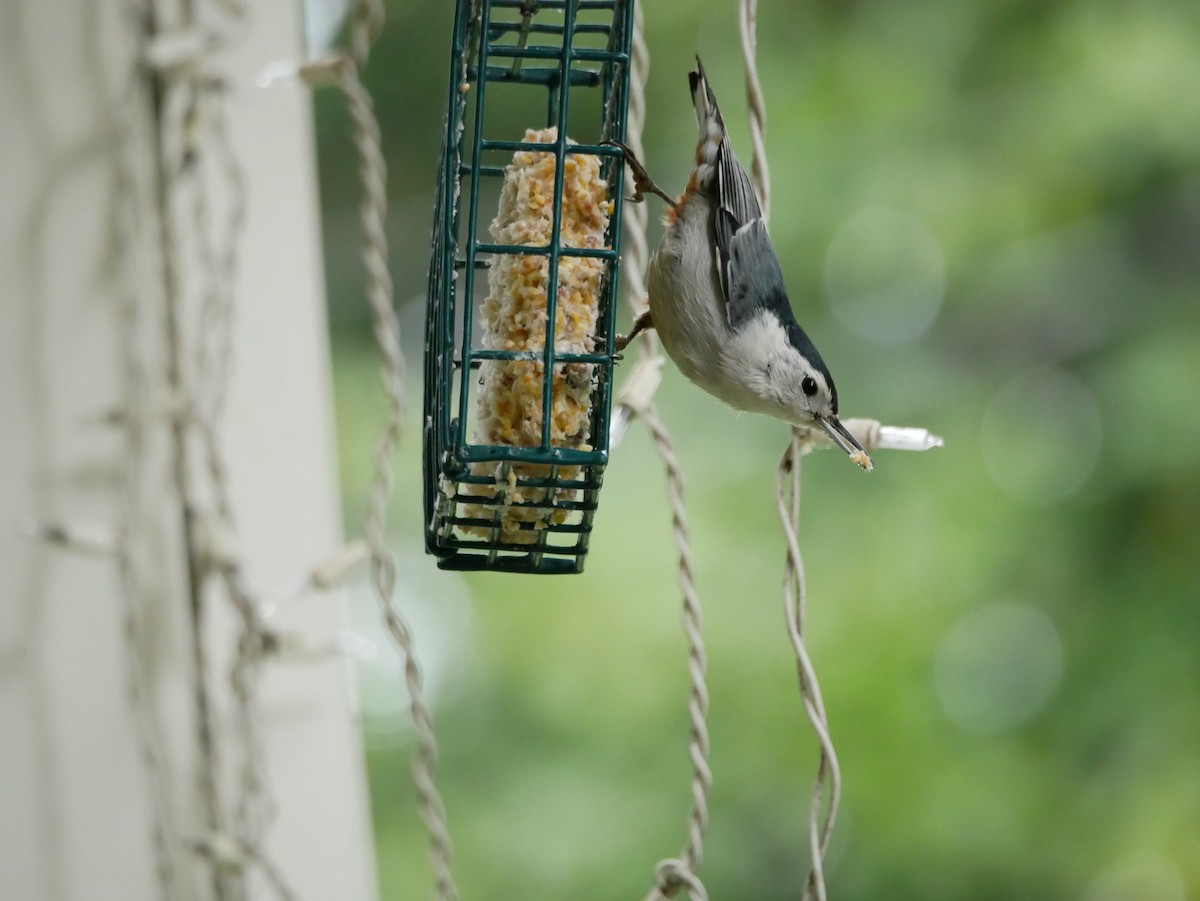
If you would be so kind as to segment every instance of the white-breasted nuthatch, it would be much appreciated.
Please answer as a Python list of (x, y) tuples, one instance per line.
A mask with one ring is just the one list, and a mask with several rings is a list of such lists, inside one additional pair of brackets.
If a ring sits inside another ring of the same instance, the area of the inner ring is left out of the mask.
[(649, 310), (638, 318), (630, 334), (617, 339), (619, 352), (643, 329), (655, 327), (669, 356), (689, 380), (736, 409), (766, 414), (795, 424), (819, 427), (867, 472), (873, 467), (869, 455), (839, 420), (837, 391), (827, 365), (794, 316), (786, 290), (779, 261), (771, 242), (752, 184), (734, 154), (716, 101), (698, 57), (689, 81), (699, 127), (695, 164), (683, 194), (675, 200), (653, 182), (630, 150), (619, 144), (634, 175), (637, 202), (647, 190), (667, 200), (666, 231), (650, 262), (648, 274)]

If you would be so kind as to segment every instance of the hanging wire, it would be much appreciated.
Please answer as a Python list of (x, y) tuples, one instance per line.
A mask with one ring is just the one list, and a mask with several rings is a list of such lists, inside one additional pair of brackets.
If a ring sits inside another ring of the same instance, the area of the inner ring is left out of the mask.
[(757, 0), (739, 0), (739, 25), (746, 92), (748, 124), (752, 146), (752, 177), (765, 223), (770, 221), (770, 183), (765, 146), (766, 108), (757, 71), (756, 53)]
[[(783, 601), (788, 634), (797, 662), (801, 698), (807, 716), (820, 744), (820, 757), (808, 815), (810, 866), (803, 897), (824, 901), (826, 895), (823, 865), (833, 828), (840, 795), (840, 773), (817, 678), (804, 642), (805, 587), (804, 568), (797, 535), (800, 509), (801, 458), (808, 448), (799, 429), (794, 428), (777, 470), (776, 483), (777, 508), (787, 547), (784, 576)], [(753, 147), (751, 175), (765, 220), (769, 218), (770, 204), (769, 168), (765, 149), (766, 107), (757, 71), (756, 50), (757, 0), (739, 0), (739, 25), (746, 87), (748, 124)]]
[[(157, 139), (157, 198), (161, 276), (165, 313), (162, 321), (166, 351), (165, 385), (174, 397), (187, 397), (190, 386), (185, 380), (185, 360), (184, 283), (181, 271), (184, 252), (178, 211), (185, 153), (197, 150), (189, 145), (185, 115), (194, 86), (189, 78), (192, 59), (160, 63), (152, 72), (152, 93)], [(201, 513), (193, 479), (193, 451), (188, 419), (181, 414), (172, 420), (172, 475), (181, 505), (187, 570), (190, 623), (190, 675), (193, 698), (194, 735), (198, 753), (196, 778), (205, 828), (210, 835), (223, 835), (227, 823), (219, 791), (220, 758), (214, 723), (213, 700), (208, 677), (210, 651), (207, 624), (206, 578), (197, 545), (197, 521)], [(234, 871), (210, 863), (209, 870), (214, 895), (221, 901), (237, 896)], [(152, 37), (171, 27), (155, 16), (147, 16)], [(163, 59), (150, 51), (146, 55), (152, 64)], [(190, 22), (170, 23), (177, 28), (191, 26)], [(148, 50), (165, 52), (161, 44)]]
[(692, 767), (691, 788), (692, 806), (688, 819), (688, 838), (680, 857), (661, 860), (654, 870), (654, 887), (646, 901), (673, 897), (681, 887), (686, 887), (694, 901), (707, 901), (707, 893), (697, 874), (703, 857), (703, 842), (708, 823), (708, 796), (713, 780), (708, 760), (710, 748), (707, 726), (708, 696), (705, 678), (707, 662), (702, 633), (703, 626), (699, 601), (694, 585), (694, 568), (690, 545), (689, 528), (685, 512), (683, 472), (674, 453), (669, 433), (651, 405), (640, 411), (639, 416), (650, 431), (666, 470), (668, 500), (672, 511), (673, 533), (679, 560), (678, 579), (683, 597), (682, 620), (688, 643), (689, 698), (688, 709), (690, 727), (688, 749)]
[(353, 121), (353, 141), (359, 158), (359, 176), (363, 194), (359, 215), (363, 238), (362, 257), (367, 276), (366, 297), (370, 308), (374, 338), (380, 355), (380, 375), (386, 398), (383, 431), (374, 450), (367, 513), (361, 533), (369, 548), (370, 583), (386, 627), (401, 656), (411, 718), (418, 743), (412, 768), (421, 818), (429, 836), (437, 901), (455, 901), (460, 896), (452, 875), (453, 850), (443, 801), (436, 785), (438, 747), (431, 713), (424, 699), (423, 679), (411, 628), (395, 605), (396, 561), (387, 543), (387, 510), (393, 493), (393, 459), (401, 434), (406, 411), (404, 361), (400, 346), (399, 324), (394, 307), (385, 229), (387, 211), (386, 168), (381, 149), (381, 136), (371, 97), (360, 79), (357, 59), (365, 59), (368, 47), (381, 26), (382, 10), (374, 3), (361, 4), (352, 31), (354, 56), (339, 54), (309, 64), (301, 72), (313, 84), (331, 79), (342, 93)]
[[(151, 391), (150, 367), (142, 351), (144, 299), (140, 295), (138, 247), (144, 209), (147, 204), (136, 175), (138, 149), (133, 126), (145, 101), (145, 79), (139, 53), (134, 54), (113, 121), (114, 165), (113, 216), (114, 254), (118, 266), (121, 373), (125, 410), (113, 421), (122, 428), (123, 446), (115, 554), (121, 587), (119, 591), (126, 693), (138, 754), (150, 801), (150, 820), (158, 894), (165, 899), (178, 898), (180, 877), (174, 840), (178, 827), (173, 806), (162, 725), (151, 702), (152, 691), (145, 658), (147, 625), (143, 614), (147, 591), (137, 550), (145, 482), (146, 407)], [(123, 19), (139, 42), (145, 36), (134, 26), (140, 9), (131, 1), (123, 11)]]
[[(191, 674), (198, 763), (197, 779), (206, 833), (188, 846), (208, 865), (214, 896), (222, 901), (248, 897), (250, 873), (258, 872), (274, 896), (288, 901), (296, 897), (262, 847), (276, 807), (268, 782), (259, 698), (266, 631), (259, 615), (262, 607), (245, 578), (226, 462), (218, 428), (231, 375), (234, 292), (246, 211), (246, 185), (228, 126), (228, 91), (225, 78), (218, 74), (218, 56), (245, 25), (247, 11), (241, 3), (214, 2), (181, 7), (178, 20), (169, 20), (157, 6), (129, 19), (147, 29), (142, 59), (149, 73), (157, 142), (156, 198), (164, 307), (165, 373), (172, 440), (172, 475), (181, 504), (188, 576)], [(222, 739), (210, 675), (214, 639), (208, 626), (210, 606), (224, 596), (239, 622), (228, 677), (232, 711), (229, 742)], [(230, 806), (221, 788), (230, 760), (236, 769), (236, 798)], [(140, 428), (145, 417), (135, 405), (124, 416), (128, 429)], [(127, 591), (136, 589), (131, 561), (122, 561)], [(139, 629), (127, 614), (127, 641), (136, 641)], [(212, 197), (224, 198), (225, 214), (217, 220)], [(125, 364), (131, 380), (142, 375), (130, 356)], [(143, 748), (146, 766), (161, 767)], [(232, 857), (213, 852), (221, 848), (239, 849)]]
[(350, 37), (351, 41), (351, 54), (359, 69), (366, 64), (371, 48), (382, 32), (386, 19), (386, 13), (383, 0), (356, 0), (351, 15)]
[(810, 868), (803, 897), (823, 900), (826, 896), (823, 868), (823, 860), (828, 848), (840, 795), (840, 770), (828, 727), (826, 714), (817, 678), (804, 641), (804, 622), (806, 599), (805, 578), (797, 531), (800, 509), (800, 480), (801, 460), (806, 450), (799, 430), (793, 430), (791, 439), (781, 459), (776, 476), (777, 507), (786, 542), (786, 558), (783, 593), (786, 626), (796, 659), (801, 694), (806, 714), (821, 746), (818, 768), (809, 809), (808, 826)]
[[(185, 232), (193, 247), (191, 254), (203, 276), (200, 313), (193, 334), (194, 353), (190, 379), (194, 386), (188, 413), (207, 475), (211, 508), (198, 523), (207, 573), (221, 582), (241, 626), (228, 676), (239, 755), (238, 789), (232, 815), (232, 829), (240, 844), (255, 851), (247, 857), (256, 862), (266, 859), (256, 850), (276, 811), (267, 785), (266, 756), (258, 715), (259, 669), (262, 659), (264, 628), (254, 593), (245, 580), (236, 543), (234, 515), (227, 463), (217, 432), (229, 386), (233, 352), (234, 288), (247, 205), (245, 178), (229, 133), (224, 79), (200, 70), (193, 80), (194, 90), (188, 116), (189, 132), (207, 145), (203, 154), (197, 149), (186, 151), (193, 162), (182, 169), (191, 181), (186, 192), (193, 224)], [(216, 228), (213, 224), (212, 186), (220, 183), (228, 208)], [(193, 122), (205, 123), (201, 133)]]
[[(662, 859), (656, 866), (648, 901), (674, 897), (682, 889), (687, 889), (694, 901), (707, 901), (707, 893), (697, 873), (703, 858), (703, 842), (708, 823), (708, 800), (712, 779), (709, 758), (707, 667), (700, 599), (696, 590), (689, 527), (684, 506), (685, 480), (670, 435), (653, 402), (664, 360), (655, 333), (647, 332), (638, 343), (638, 360), (618, 395), (615, 434), (619, 435), (630, 418), (639, 418), (650, 431), (654, 446), (664, 465), (668, 503), (672, 513), (672, 532), (677, 554), (677, 578), (682, 598), (682, 620), (688, 647), (689, 694), (688, 699), (689, 734), (688, 753), (692, 768), (690, 788), (692, 802), (687, 821), (687, 839), (679, 857)], [(650, 257), (646, 235), (649, 214), (645, 204), (628, 204), (625, 208), (622, 275), (626, 297), (635, 320), (647, 307), (644, 275)], [(645, 91), (651, 58), (645, 40), (641, 4), (635, 2), (626, 142), (637, 158), (644, 158), (642, 135), (645, 119)]]
[(399, 325), (393, 305), (391, 280), (387, 268), (384, 222), (387, 208), (384, 161), (380, 152), (380, 138), (370, 98), (358, 77), (356, 67), (345, 65), (339, 85), (349, 105), (354, 124), (364, 196), (360, 214), (364, 235), (364, 260), (368, 274), (367, 294), (372, 309), (373, 328), (381, 359), (381, 375), (388, 398), (385, 425), (374, 455), (374, 472), (363, 534), (371, 550), (371, 583), (387, 627), (402, 656), (411, 717), (418, 742), (413, 768), (421, 816), (429, 834), (435, 882), (435, 897), (441, 901), (455, 901), (459, 895), (452, 876), (452, 848), (443, 802), (435, 782), (439, 755), (430, 711), (424, 700), (423, 681), (411, 628), (395, 606), (396, 562), (386, 542), (386, 514), (393, 490), (392, 459), (399, 439), (405, 411), (403, 364), (399, 343)]
[[(624, 227), (622, 250), (625, 264), (621, 266), (621, 276), (625, 289), (624, 294), (635, 320), (648, 306), (644, 276), (649, 260), (649, 250), (646, 234), (649, 214), (646, 203), (628, 203), (623, 207)], [(644, 159), (644, 147), (642, 137), (646, 113), (645, 88), (648, 79), (650, 63), (649, 51), (644, 38), (642, 4), (635, 2), (631, 53), (629, 98), (625, 141), (638, 159)], [(657, 350), (657, 337), (653, 331), (646, 331), (638, 345), (639, 359), (646, 359), (661, 356)]]

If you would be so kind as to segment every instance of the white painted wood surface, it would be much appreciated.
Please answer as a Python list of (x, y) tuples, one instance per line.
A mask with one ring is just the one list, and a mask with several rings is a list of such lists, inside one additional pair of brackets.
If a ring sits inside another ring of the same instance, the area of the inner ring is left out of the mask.
[[(132, 42), (118, 5), (70, 0), (6, 0), (0, 4), (0, 897), (22, 901), (160, 898), (154, 867), (150, 802), (127, 691), (120, 580), (115, 560), (56, 547), (25, 534), (30, 522), (67, 525), (111, 538), (121, 510), (122, 433), (97, 421), (123, 405), (121, 287), (114, 246), (115, 116), (131, 67)], [(258, 88), (253, 77), (269, 63), (302, 55), (302, 22), (294, 0), (251, 3), (247, 38), (235, 42), (229, 61), (232, 134), (250, 186), (248, 218), (237, 283), (232, 381), (221, 437), (228, 454), (239, 539), (253, 584), (267, 595), (294, 584), (341, 543), (309, 93), (298, 83)], [(355, 901), (377, 897), (361, 745), (349, 665), (343, 658), (317, 663), (267, 662), (262, 685), (263, 728), (271, 789), (278, 811), (265, 848), (301, 899)], [(183, 839), (200, 835), (187, 653), (188, 620), (179, 506), (171, 479), (166, 420), (148, 433), (136, 522), (146, 579), (136, 603), (150, 627), (142, 661), (165, 736), (171, 799)], [(332, 641), (344, 630), (344, 598), (332, 594), (288, 611), (278, 625), (318, 643)], [(161, 324), (162, 299), (153, 228), (142, 227), (137, 292), (147, 324)], [(232, 621), (226, 604), (213, 604), (214, 681), (222, 692)], [(181, 898), (209, 898), (212, 886), (198, 862), (181, 853)], [(163, 354), (150, 327), (147, 358), (161, 366)], [(137, 180), (151, 184), (153, 161), (138, 160)], [(137, 139), (145, 147), (150, 120), (141, 119)], [(218, 718), (219, 740), (230, 723)]]

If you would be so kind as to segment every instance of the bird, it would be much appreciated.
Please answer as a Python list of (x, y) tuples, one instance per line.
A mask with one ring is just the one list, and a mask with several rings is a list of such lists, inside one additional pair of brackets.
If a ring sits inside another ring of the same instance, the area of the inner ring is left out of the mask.
[(765, 414), (796, 425), (819, 428), (866, 472), (874, 468), (870, 456), (838, 418), (838, 393), (827, 364), (795, 317), (784, 282), (782, 270), (751, 181), (735, 155), (720, 110), (698, 55), (689, 80), (699, 131), (694, 165), (683, 193), (674, 199), (655, 183), (632, 151), (620, 142), (607, 142), (621, 151), (634, 176), (633, 202), (641, 202), (649, 192), (666, 200), (665, 232), (647, 268), (648, 310), (638, 317), (628, 335), (617, 336), (616, 349), (619, 354), (642, 330), (655, 329), (667, 354), (690, 381), (736, 410)]

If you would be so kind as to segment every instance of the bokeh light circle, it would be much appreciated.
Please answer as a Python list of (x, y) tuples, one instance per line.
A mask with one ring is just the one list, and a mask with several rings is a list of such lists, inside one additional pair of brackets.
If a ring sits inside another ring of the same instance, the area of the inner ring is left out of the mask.
[(1056, 627), (1044, 613), (1033, 606), (1011, 603), (995, 603), (966, 613), (949, 629), (937, 648), (934, 661), (935, 688), (947, 716), (962, 729), (979, 734), (995, 734), (1011, 728), (1033, 716), (1049, 702), (1060, 685), (1064, 664), (1062, 646)]
[(981, 437), (985, 465), (996, 484), (1011, 497), (1029, 504), (1042, 505), (1058, 501), (1076, 491), (1090, 476), (1098, 459), (1101, 441), (1101, 413), (1091, 390), (1072, 374), (1050, 367), (1039, 366), (1025, 371), (1001, 387), (992, 398), (982, 422)]
[(933, 324), (942, 305), (945, 283), (945, 262), (941, 243), (919, 221), (899, 211), (882, 208), (869, 208), (856, 213), (839, 228), (827, 249), (823, 273), (826, 296), (837, 317), (849, 328), (866, 339), (883, 345), (915, 340)]

